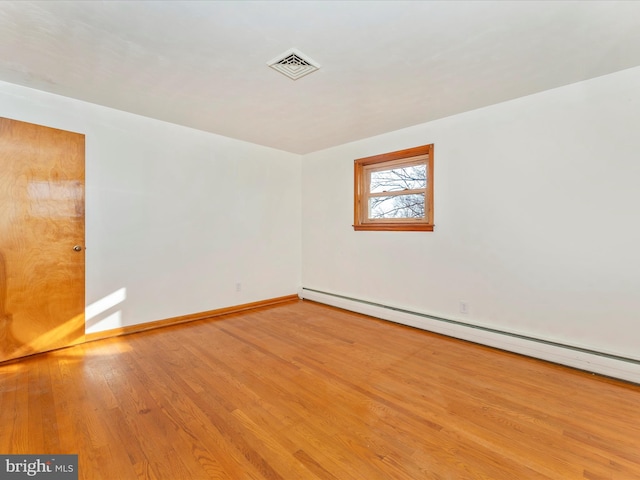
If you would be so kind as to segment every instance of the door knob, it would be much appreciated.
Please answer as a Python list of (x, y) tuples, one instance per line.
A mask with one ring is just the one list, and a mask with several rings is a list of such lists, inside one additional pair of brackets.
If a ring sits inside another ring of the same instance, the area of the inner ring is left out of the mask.
[(75, 245), (73, 248), (74, 251), (78, 252), (82, 251), (82, 247), (79, 245)]

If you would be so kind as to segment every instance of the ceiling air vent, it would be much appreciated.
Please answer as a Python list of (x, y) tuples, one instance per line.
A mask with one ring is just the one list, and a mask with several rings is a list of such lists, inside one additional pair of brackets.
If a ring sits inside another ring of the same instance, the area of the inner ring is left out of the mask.
[(319, 69), (320, 65), (295, 49), (291, 49), (266, 63), (272, 68), (292, 79), (296, 80)]

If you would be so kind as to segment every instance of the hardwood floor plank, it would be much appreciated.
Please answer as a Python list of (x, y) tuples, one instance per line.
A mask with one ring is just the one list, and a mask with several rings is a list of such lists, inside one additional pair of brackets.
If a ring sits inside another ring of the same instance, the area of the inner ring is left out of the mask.
[(226, 442), (223, 431), (218, 428), (219, 424), (212, 427), (205, 410), (216, 408), (216, 404), (211, 397), (207, 397), (208, 401), (204, 410), (200, 408), (202, 389), (193, 390), (193, 380), (187, 382), (186, 378), (193, 377), (193, 370), (189, 376), (176, 374), (170, 375), (171, 381), (167, 381), (163, 373), (167, 371), (162, 364), (154, 364), (146, 367), (148, 378), (151, 384), (147, 387), (154, 397), (157, 403), (166, 414), (168, 422), (172, 423), (181, 441), (191, 445), (193, 456), (209, 476), (204, 478), (257, 478), (240, 468), (243, 458), (239, 451), (233, 448), (232, 444)]
[(0, 423), (1, 427), (0, 432), (0, 452), (13, 453), (16, 446), (19, 442), (15, 442), (13, 437), (17, 422), (24, 419), (23, 411), (20, 410), (21, 404), (27, 391), (22, 381), (24, 377), (21, 371), (23, 368), (17, 365), (10, 364), (5, 368), (0, 369)]
[(3, 432), (7, 434), (7, 441), (1, 443), (8, 446), (6, 452), (11, 454), (18, 453), (33, 448), (29, 444), (29, 416), (23, 413), (23, 409), (28, 411), (29, 397), (29, 390), (28, 386), (29, 378), (29, 372), (22, 369), (21, 375), (17, 377), (12, 389), (11, 393), (13, 404), (8, 404), (7, 413), (10, 414), (6, 420), (1, 422)]
[(536, 479), (640, 479), (640, 386), (629, 384), (313, 303), (300, 301), (220, 317), (215, 321), (200, 321), (91, 343), (0, 365), (0, 451), (7, 453), (78, 453), (80, 478), (88, 480), (137, 479), (295, 480)]

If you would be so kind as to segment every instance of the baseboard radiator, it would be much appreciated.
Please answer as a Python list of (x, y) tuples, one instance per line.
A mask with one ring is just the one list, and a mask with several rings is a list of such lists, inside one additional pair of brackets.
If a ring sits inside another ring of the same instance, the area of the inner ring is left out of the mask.
[(306, 299), (405, 325), (536, 358), (627, 381), (640, 384), (640, 360), (550, 341), (465, 323), (456, 320), (448, 319), (386, 305), (303, 287), (299, 294), (300, 298)]

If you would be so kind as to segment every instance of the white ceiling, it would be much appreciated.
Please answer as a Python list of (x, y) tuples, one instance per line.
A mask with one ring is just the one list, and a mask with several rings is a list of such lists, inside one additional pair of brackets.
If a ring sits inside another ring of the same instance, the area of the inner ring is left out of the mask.
[[(0, 80), (15, 83), (295, 153), (307, 153), (624, 69), (640, 65), (640, 2), (462, 1), (358, 1), (67, 1), (0, 1)], [(322, 66), (318, 71), (293, 82), (265, 64), (290, 48), (298, 49)]]

